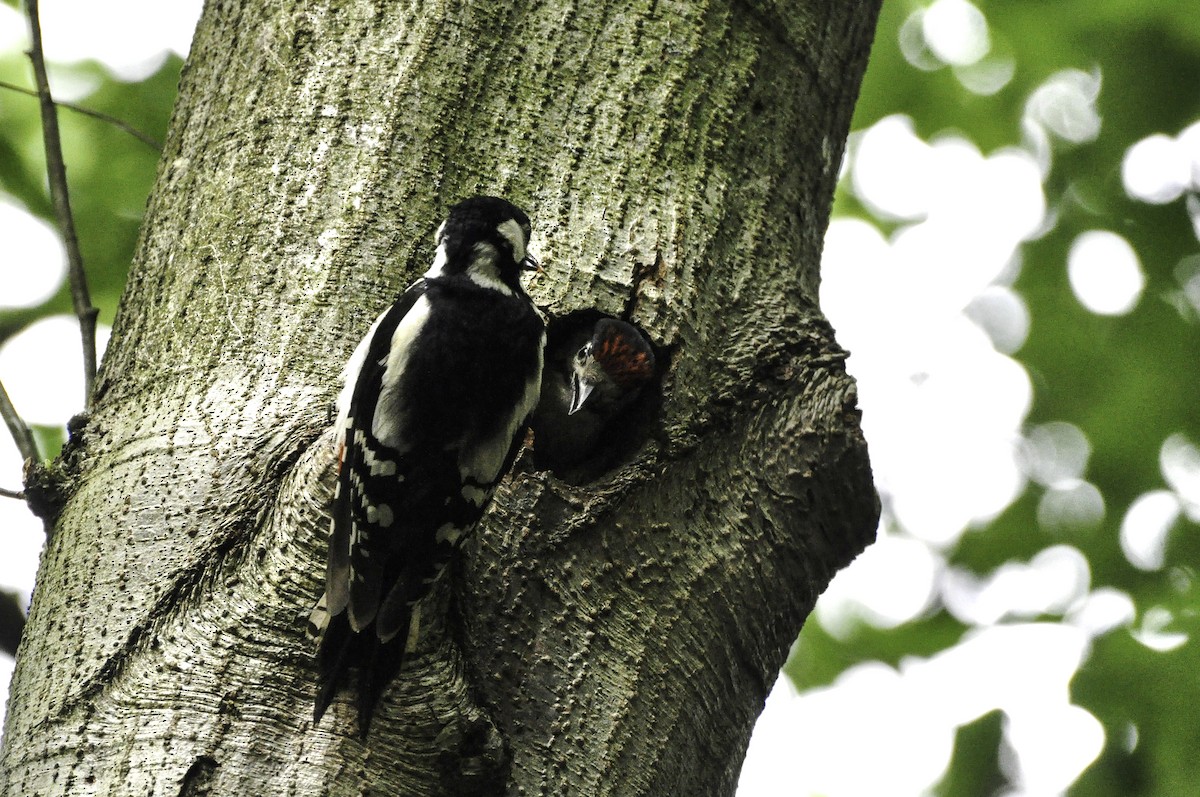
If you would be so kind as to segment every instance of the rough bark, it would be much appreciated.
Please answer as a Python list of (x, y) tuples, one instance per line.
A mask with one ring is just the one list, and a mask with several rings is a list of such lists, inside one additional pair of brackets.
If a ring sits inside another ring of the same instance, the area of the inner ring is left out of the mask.
[[(138, 252), (86, 425), (76, 425), (57, 483), (63, 507), (45, 555), (11, 693), (0, 767), (3, 795), (731, 794), (752, 723), (802, 621), (831, 576), (873, 538), (877, 509), (845, 358), (816, 305), (819, 254), (836, 174), (878, 7), (875, 2), (496, 3), (208, 2), (192, 50)], [(429, 262), (432, 231), (448, 203), (476, 192), (505, 194), (531, 211), (545, 273), (531, 293), (554, 314), (589, 307), (629, 316), (672, 352), (658, 428), (629, 462), (587, 484), (568, 484), (522, 460), (463, 556), (450, 588), (433, 597), (416, 652), (382, 702), (367, 743), (358, 741), (346, 702), (313, 728), (314, 665), (302, 622), (320, 589), (331, 461), (328, 411), (341, 365), (372, 317)]]

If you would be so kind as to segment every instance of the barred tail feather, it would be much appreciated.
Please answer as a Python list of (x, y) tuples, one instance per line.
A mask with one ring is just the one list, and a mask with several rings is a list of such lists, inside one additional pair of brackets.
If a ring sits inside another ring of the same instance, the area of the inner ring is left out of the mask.
[(370, 646), (370, 651), (364, 651), (359, 671), (358, 696), (358, 717), (360, 737), (365, 739), (368, 733), (374, 710), (387, 686), (391, 683), (402, 667), (406, 650), (407, 636), (386, 642), (381, 641), (372, 629), (360, 637)]
[(369, 639), (370, 651), (361, 661), (357, 696), (358, 726), (360, 738), (364, 739), (367, 737), (375, 705), (387, 681), (381, 678), (378, 669), (382, 644), (373, 634), (366, 634), (364, 638)]
[(360, 737), (366, 739), (374, 710), (383, 692), (402, 667), (408, 635), (404, 634), (388, 642), (382, 642), (371, 627), (363, 633), (353, 633), (346, 613), (329, 617), (318, 655), (319, 685), (314, 705), (314, 724), (319, 722), (337, 694), (348, 682), (347, 674), (352, 668), (357, 671), (356, 704)]

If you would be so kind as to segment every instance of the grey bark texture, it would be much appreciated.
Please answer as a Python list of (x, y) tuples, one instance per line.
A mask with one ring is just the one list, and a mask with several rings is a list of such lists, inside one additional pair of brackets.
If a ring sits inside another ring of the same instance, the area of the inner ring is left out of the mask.
[[(873, 537), (878, 509), (845, 357), (816, 306), (819, 254), (842, 150), (879, 3), (787, 2), (284, 2), (209, 0), (192, 49), (138, 250), (87, 422), (77, 425), (50, 488), (62, 492), (10, 695), (0, 767), (2, 795), (732, 795), (750, 730), (789, 646), (820, 591)], [(382, 701), (366, 743), (357, 740), (349, 701), (339, 700), (316, 728), (310, 720), (316, 673), (303, 622), (321, 587), (332, 465), (328, 411), (343, 363), (373, 317), (431, 261), (433, 229), (450, 203), (473, 193), (503, 194), (530, 211), (545, 272), (530, 293), (555, 315), (590, 306), (631, 318), (673, 353), (657, 428), (632, 458), (589, 484), (569, 484), (521, 459), (444, 589), (430, 599), (416, 650)]]

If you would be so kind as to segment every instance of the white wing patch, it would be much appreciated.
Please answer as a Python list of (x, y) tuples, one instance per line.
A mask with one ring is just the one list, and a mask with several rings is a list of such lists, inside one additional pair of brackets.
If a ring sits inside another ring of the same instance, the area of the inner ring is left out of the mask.
[(400, 437), (400, 430), (404, 425), (404, 409), (399, 384), (410, 357), (413, 344), (430, 315), (431, 306), (426, 296), (422, 295), (416, 301), (397, 326), (393, 334), (387, 358), (382, 363), (385, 367), (382, 377), (381, 389), (372, 424), (372, 433), (380, 442), (402, 454), (407, 450), (408, 443)]
[[(366, 444), (365, 437), (360, 431), (357, 436), (363, 438), (360, 442), (365, 463), (368, 467), (372, 476), (394, 476), (397, 472), (397, 463), (393, 460), (381, 457)], [(401, 476), (396, 481), (403, 481), (405, 477)]]
[[(440, 543), (455, 545), (464, 533), (464, 529), (451, 523), (445, 523), (436, 530), (435, 540)], [(437, 574), (428, 580), (433, 581)]]
[(345, 439), (345, 434), (352, 424), (349, 414), (353, 393), (366, 357), (376, 330), (388, 311), (384, 310), (375, 320), (365, 336), (359, 342), (343, 370), (342, 374), (343, 386), (336, 399), (337, 417), (335, 451), (340, 451)]
[(477, 507), (482, 507), (486, 502), (489, 496), (489, 492), (485, 489), (468, 484), (462, 487), (461, 492), (463, 499)]
[[(369, 523), (375, 524), (383, 528), (390, 527), (394, 519), (393, 513), (391, 507), (387, 504), (381, 504), (377, 505), (365, 504), (366, 515)], [(367, 552), (365, 550), (358, 552), (365, 557)]]

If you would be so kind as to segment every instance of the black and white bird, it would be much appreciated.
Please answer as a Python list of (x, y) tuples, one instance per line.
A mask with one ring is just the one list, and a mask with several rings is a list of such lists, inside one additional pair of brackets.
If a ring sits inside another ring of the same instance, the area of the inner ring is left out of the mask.
[(621, 320), (604, 316), (593, 322), (589, 316), (584, 324), (552, 340), (546, 352), (546, 372), (537, 409), (531, 422), (534, 433), (534, 449), (537, 465), (553, 469), (568, 468), (590, 458), (614, 436), (612, 425), (620, 423), (622, 413), (632, 405), (655, 374), (656, 363), (653, 348), (637, 328)]
[(376, 700), (401, 667), (419, 601), (444, 571), (454, 550), (481, 516), (497, 484), (512, 463), (539, 395), (545, 340), (545, 323), (519, 282), (521, 270), (538, 268), (527, 250), (532, 227), (526, 213), (501, 198), (479, 196), (457, 203), (436, 233), (436, 256), (430, 269), (375, 321), (345, 367), (345, 385), (338, 399), (338, 481), (333, 503), (326, 590), (310, 618), (310, 633), (320, 636), (320, 684), (313, 717), (318, 722), (351, 669), (358, 670), (357, 699), (360, 732), (365, 737)]

